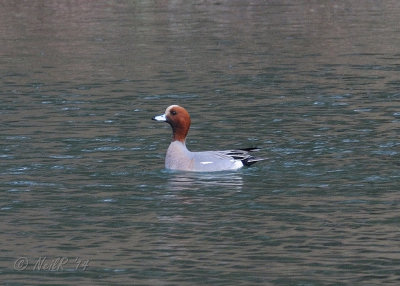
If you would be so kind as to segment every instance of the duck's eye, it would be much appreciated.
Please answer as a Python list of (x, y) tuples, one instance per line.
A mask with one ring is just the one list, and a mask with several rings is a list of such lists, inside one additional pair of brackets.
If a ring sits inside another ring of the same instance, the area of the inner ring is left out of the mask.
[(178, 113), (174, 110), (170, 110), (172, 111), (170, 112), (172, 115), (176, 115)]

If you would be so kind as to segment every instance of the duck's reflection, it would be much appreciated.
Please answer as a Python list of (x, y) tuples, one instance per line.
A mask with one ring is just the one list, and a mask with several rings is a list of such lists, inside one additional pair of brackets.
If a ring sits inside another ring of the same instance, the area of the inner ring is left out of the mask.
[(201, 189), (209, 187), (213, 188), (216, 187), (228, 188), (231, 190), (242, 191), (243, 181), (242, 174), (239, 172), (226, 172), (208, 173), (186, 172), (171, 172), (169, 178), (168, 183), (170, 190), (180, 191), (185, 190), (192, 190)]

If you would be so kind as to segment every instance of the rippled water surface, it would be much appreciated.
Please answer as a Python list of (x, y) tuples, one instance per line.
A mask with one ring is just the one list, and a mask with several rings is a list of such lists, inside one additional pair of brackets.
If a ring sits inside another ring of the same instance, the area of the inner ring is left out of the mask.
[[(398, 28), (400, 5), (397, 1), (62, 1), (3, 1), (0, 5), (0, 129), (0, 278), (5, 285), (246, 285), (398, 285), (400, 281), (400, 155), (399, 131), (400, 115), (400, 34)], [(262, 148), (258, 155), (269, 159), (249, 168), (233, 172), (199, 174), (167, 171), (162, 166), (171, 135), (170, 127), (150, 121), (152, 115), (161, 114), (170, 103), (185, 106), (192, 116), (192, 126), (187, 143), (191, 150), (223, 149), (256, 146)]]

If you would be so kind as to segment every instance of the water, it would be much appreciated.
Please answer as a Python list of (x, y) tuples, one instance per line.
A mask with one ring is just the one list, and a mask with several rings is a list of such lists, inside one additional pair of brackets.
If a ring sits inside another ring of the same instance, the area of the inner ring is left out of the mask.
[[(400, 6), (396, 1), (375, 2), (289, 1), (150, 2), (38, 1), (3, 1), (0, 10), (0, 86), (1, 100), (0, 187), (2, 198), (0, 205), (0, 275), (4, 285), (23, 285), (35, 283), (42, 285), (212, 285), (398, 285), (400, 279), (399, 180), (400, 61), (398, 21)], [(170, 103), (185, 106), (192, 115), (192, 125), (187, 144), (191, 150), (261, 146), (259, 155), (269, 159), (237, 172), (210, 174), (175, 173), (163, 169), (164, 156), (171, 134), (169, 127), (150, 120), (153, 115), (160, 114)]]

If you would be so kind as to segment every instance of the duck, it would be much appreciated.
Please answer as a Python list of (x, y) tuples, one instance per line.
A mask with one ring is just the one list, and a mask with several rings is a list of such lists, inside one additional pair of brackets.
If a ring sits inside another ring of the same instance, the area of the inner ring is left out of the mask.
[(172, 128), (172, 141), (167, 150), (165, 158), (165, 168), (171, 170), (198, 172), (210, 172), (236, 170), (241, 168), (244, 166), (249, 166), (259, 161), (265, 160), (264, 158), (260, 158), (252, 156), (250, 153), (255, 151), (259, 151), (259, 148), (248, 148), (231, 150), (190, 152), (186, 146), (186, 140), (191, 124), (191, 119), (187, 110), (179, 105), (169, 105), (163, 114), (152, 117), (152, 120), (159, 122), (167, 122)]

